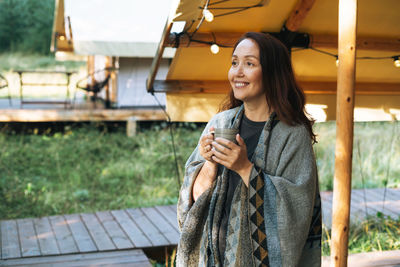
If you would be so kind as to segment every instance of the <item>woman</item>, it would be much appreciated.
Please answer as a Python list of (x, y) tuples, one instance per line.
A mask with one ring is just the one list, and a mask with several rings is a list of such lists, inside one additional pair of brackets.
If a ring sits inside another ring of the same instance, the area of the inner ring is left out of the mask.
[[(285, 267), (298, 266), (320, 266), (321, 238), (321, 211), (316, 164), (312, 146), (315, 136), (312, 130), (312, 121), (307, 118), (304, 108), (305, 97), (295, 80), (288, 51), (280, 41), (267, 34), (250, 32), (243, 35), (235, 45), (228, 77), (232, 90), (227, 101), (220, 112), (209, 121), (195, 150), (187, 161), (184, 183), (181, 189), (178, 205), (178, 220), (181, 231), (181, 239), (178, 247), (177, 266), (281, 266)], [(240, 130), (236, 138), (237, 144), (222, 138), (213, 138), (212, 132), (216, 128), (235, 128)]]

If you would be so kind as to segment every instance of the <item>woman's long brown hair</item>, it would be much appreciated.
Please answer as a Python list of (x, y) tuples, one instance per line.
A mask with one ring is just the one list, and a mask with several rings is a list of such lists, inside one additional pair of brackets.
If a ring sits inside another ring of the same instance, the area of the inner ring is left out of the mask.
[[(308, 118), (305, 109), (305, 96), (303, 91), (297, 82), (295, 78), (289, 53), (285, 45), (274, 37), (268, 34), (253, 32), (247, 32), (238, 40), (234, 47), (234, 51), (241, 41), (245, 39), (251, 39), (257, 43), (260, 51), (260, 62), (262, 69), (262, 82), (269, 108), (276, 112), (278, 119), (289, 125), (304, 125), (308, 131), (313, 142), (316, 143), (316, 136), (313, 132), (312, 127), (314, 120)], [(220, 111), (230, 109), (241, 105), (243, 102), (235, 98), (232, 90), (220, 107)]]

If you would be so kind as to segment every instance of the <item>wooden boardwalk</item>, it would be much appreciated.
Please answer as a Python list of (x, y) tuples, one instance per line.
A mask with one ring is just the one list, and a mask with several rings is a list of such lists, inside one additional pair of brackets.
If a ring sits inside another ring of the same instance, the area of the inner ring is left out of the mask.
[[(385, 188), (380, 188), (378, 189), (353, 189), (351, 195), (351, 212), (350, 219), (352, 223), (356, 223), (365, 219), (367, 214), (371, 216), (376, 216), (378, 212), (380, 212), (387, 216), (396, 219), (400, 216), (400, 188), (395, 189), (391, 188), (392, 189), (387, 188), (385, 193)], [(332, 201), (333, 193), (327, 191), (322, 193), (321, 191), (323, 223), (330, 229), (332, 224)]]
[[(4, 220), (0, 222), (1, 232), (0, 266), (151, 266), (142, 249), (170, 247), (178, 245), (179, 235), (176, 216), (176, 205), (145, 208), (118, 210), (54, 216), (39, 218), (31, 218), (12, 220)], [(375, 215), (379, 211), (396, 219), (400, 214), (400, 189), (387, 189), (384, 210), (383, 201), (384, 189), (366, 189), (365, 194), (366, 201), (364, 204), (364, 190), (352, 190), (351, 219), (353, 223), (364, 218), (367, 210), (369, 215)], [(329, 227), (331, 222), (332, 192), (322, 192), (323, 218), (324, 223)]]
[[(55, 260), (54, 256), (58, 256), (72, 254), (68, 257), (58, 258), (66, 260), (77, 261), (72, 255), (94, 255), (86, 257), (88, 261), (100, 262), (105, 256), (104, 252), (124, 250), (137, 250), (134, 254), (124, 256), (142, 259), (144, 255), (141, 248), (176, 246), (179, 239), (175, 206), (160, 206), (156, 207), (109, 211), (55, 216), (1, 221), (1, 258), (0, 265), (12, 265), (16, 263), (23, 265), (29, 262)], [(121, 257), (112, 257), (119, 261)], [(61, 266), (66, 266), (64, 261)], [(47, 257), (45, 260), (40, 257)], [(115, 261), (109, 264), (116, 264)], [(43, 262), (40, 266), (45, 266)], [(138, 259), (130, 259), (133, 261)]]

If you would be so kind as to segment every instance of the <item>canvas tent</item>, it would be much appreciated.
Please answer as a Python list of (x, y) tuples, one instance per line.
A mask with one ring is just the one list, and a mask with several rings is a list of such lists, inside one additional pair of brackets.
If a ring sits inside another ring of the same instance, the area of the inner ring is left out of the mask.
[[(173, 31), (164, 30), (165, 40), (162, 47), (178, 47), (165, 80), (158, 80), (147, 89), (167, 93), (167, 108), (173, 120), (189, 120), (206, 121), (214, 114), (219, 103), (229, 89), (226, 77), (230, 62), (231, 47), (240, 35), (247, 31), (258, 31), (285, 34), (285, 29), (288, 36), (299, 33), (307, 34), (308, 46), (332, 54), (328, 55), (311, 49), (304, 49), (305, 43), (300, 41), (292, 50), (292, 56), (295, 72), (307, 95), (307, 102), (315, 107), (322, 107), (327, 120), (334, 120), (336, 116), (336, 59), (333, 55), (337, 55), (338, 1), (323, 0), (309, 1), (286, 0), (282, 1), (273, 0), (265, 1), (253, 0), (245, 1), (232, 0), (228, 1), (209, 1), (209, 8), (216, 16), (212, 22), (204, 21), (190, 41), (187, 34), (181, 34), (178, 42)], [(386, 0), (380, 1), (366, 0), (359, 3), (357, 37), (358, 46), (357, 57), (365, 58), (357, 60), (355, 116), (356, 120), (390, 120), (394, 117), (400, 118), (400, 69), (394, 66), (392, 56), (400, 54), (400, 20), (398, 14), (400, 2), (395, 0)], [(202, 15), (202, 9), (208, 1), (189, 1), (181, 0), (175, 4), (177, 8), (170, 18), (172, 25), (178, 21), (184, 21), (186, 25), (186, 32), (190, 34), (194, 32)], [(220, 45), (220, 50), (217, 55), (210, 52), (210, 45), (214, 42)], [(224, 15), (225, 13), (239, 11), (231, 7), (244, 7), (240, 12)], [(294, 10), (298, 4), (301, 11), (297, 15)], [(388, 57), (379, 60), (375, 57)], [(299, 35), (292, 35), (299, 39)]]
[[(136, 1), (124, 0), (107, 1), (103, 0), (89, 0), (85, 1), (71, 0), (57, 0), (56, 4), (52, 43), (52, 49), (60, 59), (63, 56), (80, 55), (88, 58), (88, 72), (92, 72), (112, 65), (119, 70), (113, 73), (113, 81), (109, 84), (115, 106), (124, 108), (131, 107), (149, 107), (158, 105), (153, 97), (145, 91), (145, 82), (150, 64), (157, 49), (158, 42), (170, 9), (171, 1), (167, 0)], [(175, 49), (171, 48), (165, 52), (158, 77), (165, 78), (169, 63), (169, 58), (173, 57)], [(158, 95), (160, 102), (165, 103), (165, 95)]]

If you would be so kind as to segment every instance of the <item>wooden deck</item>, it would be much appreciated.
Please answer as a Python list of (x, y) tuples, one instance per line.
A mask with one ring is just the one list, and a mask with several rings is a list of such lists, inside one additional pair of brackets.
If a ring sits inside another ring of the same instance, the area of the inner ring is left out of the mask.
[[(353, 254), (349, 255), (348, 260), (348, 267), (400, 267), (400, 249), (395, 251), (391, 251), (373, 252)], [(322, 257), (322, 267), (330, 267), (330, 257)]]
[[(0, 265), (9, 266), (126, 266), (145, 266), (150, 263), (141, 249), (170, 247), (178, 245), (179, 235), (176, 216), (176, 205), (145, 208), (118, 210), (54, 216), (39, 218), (31, 218), (12, 220), (4, 220), (0, 222), (1, 233)], [(365, 217), (366, 207), (369, 215), (375, 215), (379, 211), (396, 219), (400, 214), (400, 189), (387, 189), (386, 194), (385, 206), (383, 210), (383, 201), (384, 189), (365, 189), (366, 206), (364, 202), (364, 190), (352, 190), (351, 219), (353, 223)], [(322, 192), (323, 222), (329, 226), (331, 221), (332, 192)], [(400, 266), (400, 261), (397, 257), (394, 262)], [(376, 265), (370, 266), (397, 266), (395, 265)], [(396, 257), (400, 254), (395, 252)]]
[[(351, 212), (350, 219), (352, 223), (356, 223), (365, 219), (367, 214), (371, 216), (376, 216), (378, 212), (380, 212), (387, 216), (396, 219), (400, 216), (400, 188), (394, 189), (386, 189), (385, 201), (384, 202), (385, 188), (380, 188), (378, 189), (353, 189), (351, 195)], [(332, 224), (332, 201), (333, 193), (327, 191), (322, 193), (321, 191), (323, 223), (330, 229)]]
[[(124, 250), (134, 251), (135, 255), (126, 255), (127, 258), (139, 256), (139, 260), (143, 258), (142, 248), (177, 246), (179, 238), (175, 206), (160, 206), (156, 207), (119, 210), (45, 217), (1, 221), (1, 258), (0, 265), (17, 263), (41, 261), (59, 261), (53, 256), (70, 255), (87, 255), (85, 259), (99, 262), (107, 256), (104, 252)], [(81, 256), (71, 257), (56, 258), (75, 261)], [(111, 256), (116, 259), (121, 258)]]
[(161, 109), (111, 109), (108, 110), (104, 109), (81, 109), (83, 110), (75, 109), (1, 109), (0, 116), (0, 122), (48, 122), (71, 121), (125, 121), (130, 117), (135, 117), (139, 120), (146, 120), (150, 121), (155, 120), (166, 120), (165, 115)]

